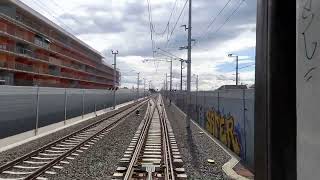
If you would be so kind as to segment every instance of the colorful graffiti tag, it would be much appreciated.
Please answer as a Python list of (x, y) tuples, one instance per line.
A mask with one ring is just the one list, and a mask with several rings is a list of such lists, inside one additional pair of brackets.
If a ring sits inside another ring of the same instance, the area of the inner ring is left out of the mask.
[(208, 110), (206, 114), (206, 119), (207, 119), (206, 123), (206, 127), (208, 131), (218, 139), (239, 156), (242, 156), (242, 152), (241, 139), (240, 130), (238, 125), (235, 125), (235, 121), (234, 117), (229, 114), (230, 115), (222, 115), (221, 113), (217, 112), (214, 110)]

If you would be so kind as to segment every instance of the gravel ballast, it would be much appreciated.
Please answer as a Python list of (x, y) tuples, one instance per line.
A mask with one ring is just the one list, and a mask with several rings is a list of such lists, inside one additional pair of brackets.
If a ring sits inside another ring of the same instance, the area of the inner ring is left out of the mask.
[(127, 108), (128, 106), (132, 106), (132, 104), (122, 107), (115, 111), (108, 112), (102, 115), (80, 123), (74, 125), (61, 130), (45, 136), (29, 142), (13, 148), (6, 151), (0, 152), (0, 166), (6, 163), (32, 151), (49, 143), (65, 136), (88, 125), (92, 123), (100, 120), (103, 118), (107, 117), (112, 114), (123, 109)]
[(59, 179), (63, 180), (70, 179), (83, 179), (87, 180), (94, 179), (112, 179), (113, 174), (116, 170), (118, 163), (122, 157), (126, 149), (130, 143), (140, 123), (144, 116), (146, 110), (146, 106), (145, 104), (141, 110), (141, 116), (137, 116), (133, 113), (123, 122), (106, 134), (102, 139), (97, 142), (87, 150), (86, 150), (68, 164), (63, 166), (63, 169), (59, 170), (54, 170), (58, 173), (53, 176), (48, 176), (49, 179)]
[[(169, 106), (166, 104), (166, 109), (167, 115), (173, 129), (178, 146), (184, 163), (184, 167), (188, 176), (188, 179), (202, 179), (206, 180), (211, 179), (215, 180), (228, 179), (225, 173), (223, 172), (222, 167), (231, 157), (205, 134), (202, 130), (197, 127), (192, 123), (190, 123), (190, 129), (186, 129), (186, 123), (185, 116), (173, 105)], [(211, 164), (207, 161), (212, 158), (215, 162)]]

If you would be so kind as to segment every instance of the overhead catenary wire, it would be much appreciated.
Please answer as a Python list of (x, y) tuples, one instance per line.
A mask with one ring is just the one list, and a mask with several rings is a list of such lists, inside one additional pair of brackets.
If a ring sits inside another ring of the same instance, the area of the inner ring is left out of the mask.
[(166, 44), (166, 46), (167, 48), (170, 41), (174, 31), (175, 31), (177, 25), (182, 15), (182, 14), (184, 11), (189, 0), (186, 0), (184, 5), (177, 19), (173, 28), (170, 33), (169, 37)]
[(242, 66), (244, 67), (240, 67), (237, 69), (242, 69), (247, 68), (253, 66), (255, 66), (255, 64), (249, 64), (251, 65)]
[(73, 33), (74, 35), (75, 33), (72, 28), (71, 28), (66, 24), (56, 17), (57, 15), (56, 13), (40, 1), (34, 0), (32, 0), (34, 3), (36, 5), (45, 12), (58, 22), (63, 25), (64, 25), (64, 27), (69, 29), (69, 31)]
[[(67, 11), (61, 6), (57, 3), (56, 4), (55, 0), (52, 0), (48, 2), (51, 2), (57, 7), (63, 11), (65, 13), (67, 13)], [(70, 16), (70, 18), (77, 22), (77, 23), (81, 25), (83, 23), (81, 22), (77, 19), (72, 16)]]
[(149, 21), (150, 35), (152, 50), (153, 58), (154, 56), (154, 42), (153, 37), (152, 22), (152, 18), (151, 14), (152, 15), (151, 13), (150, 0), (147, 0), (148, 8)]
[[(175, 39), (174, 41), (170, 41), (168, 45), (165, 49), (167, 50), (172, 49), (178, 49), (176, 48), (177, 44), (183, 44), (186, 42), (179, 41)], [(182, 24), (187, 24), (187, 22), (184, 22), (185, 18), (188, 13), (188, 11), (184, 11), (182, 18), (180, 21)], [(183, 34), (185, 37), (185, 39), (189, 38), (187, 37), (187, 33), (183, 33)], [(168, 37), (167, 40), (168, 42)], [(169, 34), (168, 35), (169, 37)]]
[[(245, 0), (240, 0), (240, 1), (236, 7), (234, 9), (225, 20), (212, 34), (216, 35), (231, 19), (236, 13), (238, 11), (242, 4)], [(197, 44), (198, 46), (200, 41), (201, 41), (200, 37), (197, 42)], [(206, 35), (209, 36), (209, 35), (210, 34)], [(209, 30), (208, 33), (210, 32)]]
[(172, 18), (176, 8), (178, 0), (175, 0), (175, 2), (170, 14), (169, 19), (167, 25), (168, 28), (167, 39), (168, 40), (170, 29), (170, 22)]
[(240, 8), (242, 4), (245, 0), (240, 0), (240, 3), (238, 5), (227, 18), (218, 29), (215, 30), (213, 34), (217, 33), (218, 32), (223, 28), (225, 24), (227, 24), (230, 20), (235, 14), (239, 9)]
[[(155, 26), (152, 21), (152, 29), (155, 34), (161, 36), (165, 34), (167, 33), (165, 32), (169, 32), (166, 34), (169, 34), (170, 28), (170, 22), (172, 18), (174, 13), (173, 13), (175, 10), (177, 3), (178, 0), (175, 0), (175, 2), (171, 11), (170, 14), (169, 18), (166, 24), (165, 28), (162, 32), (158, 32), (155, 30)], [(151, 5), (150, 6), (151, 8)]]
[(211, 26), (215, 23), (218, 18), (230, 3), (232, 0), (228, 0), (221, 10), (220, 10), (216, 16), (214, 16), (206, 28), (206, 31), (205, 29), (199, 39), (202, 39), (211, 28)]
[[(165, 28), (162, 32), (157, 32), (155, 26), (153, 22), (152, 11), (151, 0), (147, 0), (148, 9), (149, 19), (150, 36), (152, 49), (153, 53), (152, 53), (154, 58), (155, 53), (154, 55), (156, 44), (155, 39), (155, 35), (162, 36), (166, 34), (167, 31), (167, 40), (169, 39), (168, 37), (170, 33), (169, 34), (170, 28), (170, 23), (177, 5), (177, 1), (179, 0), (175, 0), (173, 7), (170, 13), (170, 15)], [(173, 26), (173, 31), (171, 33), (173, 32), (175, 28), (177, 23), (176, 23), (174, 27)], [(179, 17), (178, 19), (180, 19), (181, 15), (181, 13)]]

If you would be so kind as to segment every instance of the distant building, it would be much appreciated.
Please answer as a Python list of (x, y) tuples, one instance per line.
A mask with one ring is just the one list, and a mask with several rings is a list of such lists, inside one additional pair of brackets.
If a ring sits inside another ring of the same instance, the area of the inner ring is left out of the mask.
[[(33, 86), (37, 85), (42, 86), (74, 88), (113, 88), (113, 68), (103, 63), (101, 54), (80, 40), (18, 0), (0, 0), (0, 79), (5, 85)], [(119, 72), (117, 71), (117, 87), (119, 84)]]
[(237, 89), (247, 89), (247, 86), (245, 85), (224, 85), (220, 87), (219, 86), (218, 90), (222, 90)]

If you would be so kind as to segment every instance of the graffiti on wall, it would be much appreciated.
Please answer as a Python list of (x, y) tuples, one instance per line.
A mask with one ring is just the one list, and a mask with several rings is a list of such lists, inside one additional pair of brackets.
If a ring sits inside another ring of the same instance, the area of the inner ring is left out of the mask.
[(235, 118), (229, 114), (228, 115), (224, 115), (212, 109), (208, 111), (207, 110), (206, 117), (207, 121), (206, 122), (206, 127), (209, 132), (215, 137), (218, 139), (229, 148), (234, 152), (241, 157), (242, 155), (241, 135), (240, 130), (240, 125), (235, 123)]

